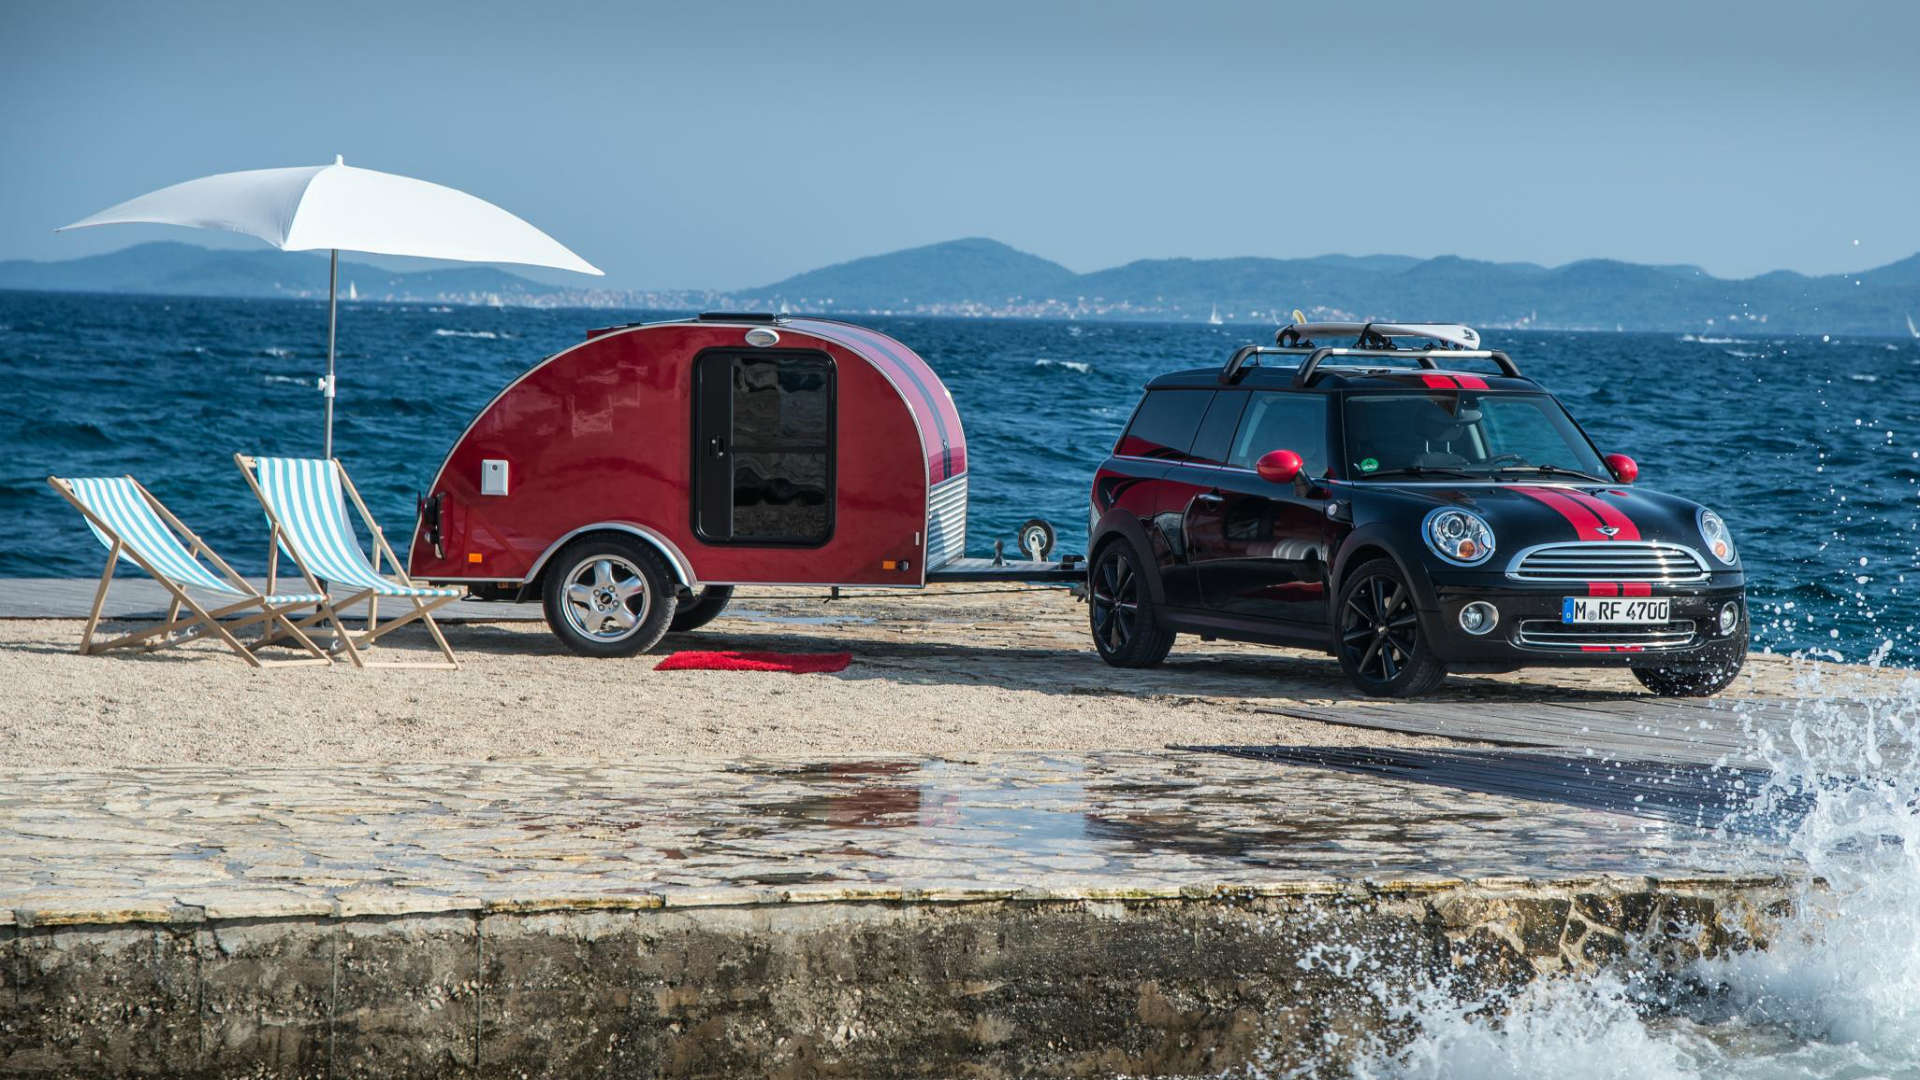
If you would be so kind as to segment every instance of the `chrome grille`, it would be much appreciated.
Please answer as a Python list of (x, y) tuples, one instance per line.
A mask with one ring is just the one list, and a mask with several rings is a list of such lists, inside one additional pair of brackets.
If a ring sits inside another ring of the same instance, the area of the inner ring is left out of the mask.
[(968, 492), (967, 474), (963, 473), (931, 487), (929, 494), (926, 555), (927, 571), (933, 571), (964, 555), (966, 540), (966, 527)]
[(1707, 579), (1708, 569), (1703, 559), (1690, 549), (1676, 544), (1630, 541), (1576, 542), (1542, 545), (1524, 550), (1509, 565), (1508, 576), (1517, 580), (1547, 582), (1585, 583), (1594, 581), (1668, 583), (1696, 582)]
[(1525, 648), (1548, 650), (1577, 651), (1598, 647), (1659, 651), (1686, 648), (1695, 641), (1695, 623), (1691, 620), (1677, 620), (1655, 625), (1569, 625), (1555, 620), (1533, 619), (1520, 621), (1514, 635), (1515, 644)]

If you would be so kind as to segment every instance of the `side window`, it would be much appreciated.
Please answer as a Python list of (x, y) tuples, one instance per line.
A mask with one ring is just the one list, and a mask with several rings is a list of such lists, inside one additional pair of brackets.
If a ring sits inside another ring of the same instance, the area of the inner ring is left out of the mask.
[(1114, 451), (1118, 455), (1171, 460), (1185, 460), (1204, 415), (1214, 395), (1212, 390), (1157, 390), (1147, 394)]
[(1227, 464), (1251, 469), (1261, 456), (1274, 450), (1287, 449), (1300, 455), (1306, 475), (1314, 477), (1325, 475), (1328, 465), (1327, 442), (1327, 399), (1324, 395), (1256, 391), (1252, 395), (1236, 434)]
[(1189, 454), (1190, 460), (1210, 464), (1223, 464), (1227, 459), (1231, 443), (1249, 395), (1243, 391), (1218, 391), (1215, 395), (1201, 423)]

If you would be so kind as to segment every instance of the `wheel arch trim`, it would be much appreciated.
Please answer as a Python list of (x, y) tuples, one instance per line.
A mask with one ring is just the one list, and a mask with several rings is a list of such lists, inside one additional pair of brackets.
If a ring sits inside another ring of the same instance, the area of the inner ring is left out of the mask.
[(1165, 594), (1161, 568), (1154, 557), (1143, 527), (1132, 513), (1116, 507), (1109, 510), (1101, 516), (1090, 536), (1088, 547), (1088, 574), (1092, 573), (1096, 554), (1104, 544), (1115, 538), (1130, 545), (1146, 573), (1150, 598), (1156, 603), (1165, 604)]
[(1345, 586), (1348, 578), (1356, 564), (1355, 555), (1368, 548), (1377, 549), (1393, 562), (1415, 591), (1417, 609), (1429, 611), (1434, 610), (1438, 603), (1435, 587), (1424, 565), (1417, 562), (1410, 564), (1391, 541), (1391, 532), (1386, 526), (1371, 526), (1355, 530), (1344, 539), (1339, 547), (1332, 567), (1330, 605)]
[(618, 532), (634, 536), (648, 543), (665, 558), (679, 585), (696, 591), (701, 585), (684, 553), (669, 539), (647, 526), (625, 521), (603, 521), (579, 527), (566, 533), (547, 547), (536, 560), (523, 580), (523, 590), (537, 581), (552, 557), (572, 541), (586, 534), (597, 532)]

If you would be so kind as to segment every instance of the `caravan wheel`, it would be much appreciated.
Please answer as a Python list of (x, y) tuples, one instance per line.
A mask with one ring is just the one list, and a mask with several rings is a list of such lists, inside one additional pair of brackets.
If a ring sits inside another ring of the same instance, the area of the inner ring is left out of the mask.
[(618, 537), (586, 537), (562, 550), (553, 560), (554, 571), (546, 575), (543, 591), (545, 615), (551, 629), (569, 649), (581, 655), (606, 658), (631, 656), (653, 647), (665, 633), (676, 609), (676, 585), (659, 555), (643, 543)]

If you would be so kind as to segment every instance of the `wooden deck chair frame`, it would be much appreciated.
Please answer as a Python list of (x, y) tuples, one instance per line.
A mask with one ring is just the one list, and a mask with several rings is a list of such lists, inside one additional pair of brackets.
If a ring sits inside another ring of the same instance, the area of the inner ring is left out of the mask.
[[(458, 669), (459, 663), (431, 612), (460, 598), (456, 596), (431, 598), (397, 597), (411, 604), (413, 609), (383, 624), (378, 621), (379, 593), (371, 588), (360, 589), (341, 599), (333, 599), (318, 577), (298, 558), (292, 559), (312, 591), (329, 596), (319, 612), (295, 625), (301, 628), (324, 621), (332, 623), (337, 649), (345, 653), (354, 667)], [(414, 621), (423, 623), (445, 661), (441, 662), (396, 661), (369, 661), (363, 654), (381, 637)], [(327, 459), (341, 486), (373, 540), (372, 570), (379, 576), (382, 556), (391, 564), (391, 575), (403, 588), (415, 587), (338, 459)], [(282, 539), (287, 530), (258, 480), (255, 457), (236, 453), (234, 458), (268, 518), (272, 529), (268, 560), (268, 592), (276, 588)], [(348, 629), (341, 614), (364, 600), (368, 606), (365, 627), (357, 633)]]
[[(333, 659), (304, 632), (305, 622), (295, 622), (289, 614), (311, 607), (311, 601), (274, 605), (267, 600), (273, 589), (260, 593), (132, 476), (125, 477), (147, 505), (183, 541), (191, 557), (205, 557), (243, 598), (210, 609), (197, 601), (180, 584), (158, 569), (76, 496), (67, 479), (49, 476), (49, 484), (101, 534), (112, 541), (83, 632), (79, 652), (88, 655), (137, 646), (147, 650), (178, 646), (209, 637), (221, 642), (255, 668), (331, 664)], [(110, 586), (123, 555), (169, 592), (171, 602), (160, 624), (104, 641), (94, 640)], [(309, 657), (262, 659), (257, 650), (288, 638)], [(261, 625), (261, 637), (250, 643), (243, 642), (236, 632)]]

